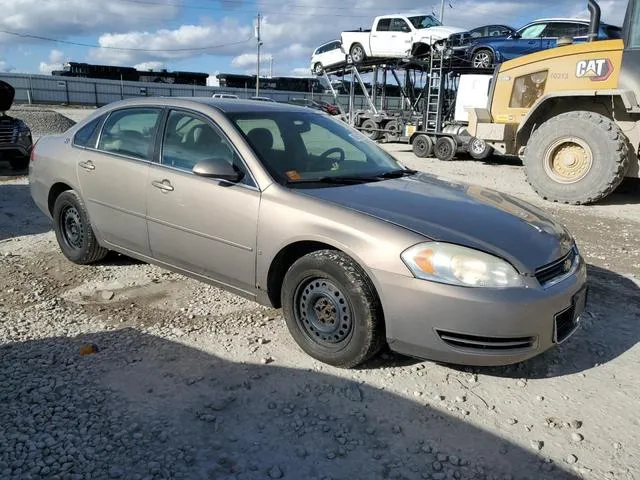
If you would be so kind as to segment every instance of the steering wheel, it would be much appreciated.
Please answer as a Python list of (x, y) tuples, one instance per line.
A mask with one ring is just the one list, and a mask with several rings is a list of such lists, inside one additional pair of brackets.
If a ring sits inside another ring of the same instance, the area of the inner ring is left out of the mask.
[(340, 158), (336, 161), (339, 162), (343, 162), (345, 159), (345, 153), (343, 149), (339, 147), (334, 147), (329, 149), (320, 155), (320, 158), (329, 160), (328, 157), (333, 154), (336, 153), (340, 154)]

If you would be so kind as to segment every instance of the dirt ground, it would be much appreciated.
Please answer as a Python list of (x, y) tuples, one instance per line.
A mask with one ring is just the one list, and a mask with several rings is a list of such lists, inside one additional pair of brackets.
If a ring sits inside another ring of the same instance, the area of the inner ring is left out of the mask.
[[(46, 218), (32, 205), (25, 177), (0, 179), (0, 478), (25, 478), (345, 479), (640, 479), (640, 346), (640, 195), (634, 186), (595, 207), (571, 207), (541, 202), (524, 182), (521, 168), (509, 162), (438, 161), (415, 158), (405, 146), (385, 146), (406, 165), (450, 179), (478, 183), (532, 201), (569, 227), (589, 265), (591, 293), (581, 328), (563, 345), (526, 363), (502, 368), (462, 368), (423, 362), (387, 353), (360, 370), (346, 371), (325, 366), (304, 355), (289, 337), (279, 311), (270, 310), (192, 280), (116, 255), (95, 267), (78, 267), (63, 259)], [(93, 342), (98, 353), (81, 356), (80, 347)]]

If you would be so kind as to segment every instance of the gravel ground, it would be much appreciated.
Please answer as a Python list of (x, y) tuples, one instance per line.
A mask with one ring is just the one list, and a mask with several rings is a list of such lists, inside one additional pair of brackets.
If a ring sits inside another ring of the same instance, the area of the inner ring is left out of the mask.
[(44, 105), (14, 105), (7, 114), (14, 117), (22, 119), (31, 129), (34, 140), (43, 135), (62, 133), (75, 124), (76, 122), (50, 109), (51, 107)]
[(387, 353), (359, 370), (343, 371), (317, 363), (302, 353), (288, 336), (281, 314), (203, 284), (114, 254), (97, 266), (82, 267), (71, 264), (60, 253), (46, 218), (31, 204), (26, 178), (0, 179), (0, 478), (5, 479), (335, 479), (640, 479), (640, 426), (638, 416), (640, 347), (640, 249), (638, 243), (640, 198), (634, 193), (616, 196), (610, 204), (579, 209), (539, 202), (527, 189), (516, 166), (416, 160), (396, 146), (389, 147), (404, 162), (456, 181), (466, 177), (534, 201), (572, 229), (589, 263), (591, 294), (582, 327), (566, 344), (523, 364), (501, 368), (469, 369), (418, 361)]

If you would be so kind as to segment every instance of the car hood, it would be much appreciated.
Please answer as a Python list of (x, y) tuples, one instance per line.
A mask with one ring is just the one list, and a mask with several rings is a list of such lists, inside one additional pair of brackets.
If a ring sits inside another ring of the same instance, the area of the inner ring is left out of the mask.
[(569, 252), (573, 245), (573, 240), (564, 227), (548, 218), (538, 209), (513, 197), (482, 187), (449, 182), (427, 174), (418, 174), (411, 177), (354, 185), (298, 190), (303, 194), (366, 214), (397, 225), (422, 235), (432, 240), (458, 244), (490, 253), (509, 261), (522, 273), (532, 273), (537, 269), (560, 258)]
[(3, 81), (0, 81), (0, 112), (8, 111), (11, 107), (13, 103), (15, 95), (15, 89), (9, 84)]
[(454, 34), (466, 32), (467, 30), (462, 28), (451, 26), (436, 26), (423, 29), (416, 30), (416, 34), (423, 37), (427, 37), (431, 36), (439, 38), (437, 39), (447, 38), (451, 35)]

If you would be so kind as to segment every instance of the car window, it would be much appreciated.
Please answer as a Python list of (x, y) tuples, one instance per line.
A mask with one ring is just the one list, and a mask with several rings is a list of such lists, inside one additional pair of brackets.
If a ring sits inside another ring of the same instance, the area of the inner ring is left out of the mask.
[(82, 147), (95, 148), (96, 143), (100, 130), (100, 126), (104, 120), (105, 115), (103, 115), (91, 121), (77, 131), (74, 137), (73, 142), (74, 145)]
[(327, 50), (333, 50), (340, 49), (341, 47), (341, 42), (337, 41), (330, 44), (330, 48)]
[(391, 22), (391, 19), (387, 18), (383, 19), (379, 19), (376, 30), (379, 31), (389, 31)]
[(406, 21), (400, 18), (393, 18), (391, 23), (390, 30), (390, 31), (401, 32), (410, 32), (411, 30), (409, 26)]
[(160, 162), (164, 165), (189, 171), (201, 160), (215, 158), (224, 160), (231, 164), (235, 162), (235, 153), (233, 149), (213, 125), (198, 116), (185, 112), (173, 110), (169, 113), (164, 133)]
[(487, 31), (486, 27), (480, 27), (470, 31), (471, 37), (474, 38), (478, 38), (487, 36)]
[(411, 23), (416, 29), (424, 29), (436, 26), (441, 26), (441, 23), (434, 17), (430, 15), (423, 15), (417, 16), (408, 17), (408, 19)]
[(572, 38), (587, 35), (588, 31), (588, 25), (570, 22), (553, 22), (548, 24), (542, 36), (549, 38), (557, 38), (567, 36)]
[(103, 127), (98, 148), (106, 152), (119, 154), (146, 160), (150, 160), (152, 156), (154, 135), (160, 118), (161, 110), (156, 108), (130, 108), (111, 112)]
[[(230, 113), (229, 117), (245, 135), (249, 143), (269, 172), (278, 180), (284, 183), (330, 177), (370, 177), (401, 168), (392, 157), (362, 134), (341, 122), (322, 114), (278, 111), (272, 112)], [(282, 142), (282, 150), (274, 148), (274, 138), (279, 138)]]
[[(247, 136), (251, 131), (266, 130), (271, 136), (271, 144), (269, 148), (274, 150), (285, 151), (284, 142), (279, 128), (274, 120), (266, 118), (252, 118), (250, 119), (238, 119), (236, 123)], [(262, 139), (267, 137), (266, 133), (262, 133)]]
[(509, 28), (502, 26), (491, 26), (493, 27), (489, 27), (488, 36), (501, 36), (508, 35), (512, 32)]
[(537, 23), (539, 24), (534, 24), (523, 28), (520, 32), (521, 38), (526, 39), (532, 39), (541, 37), (541, 36), (545, 29), (547, 25), (546, 23)]

